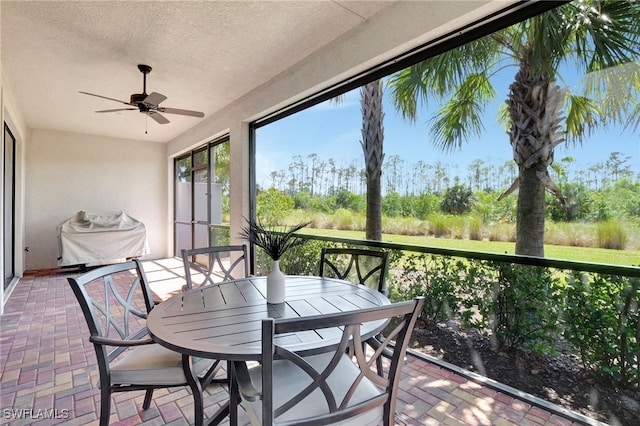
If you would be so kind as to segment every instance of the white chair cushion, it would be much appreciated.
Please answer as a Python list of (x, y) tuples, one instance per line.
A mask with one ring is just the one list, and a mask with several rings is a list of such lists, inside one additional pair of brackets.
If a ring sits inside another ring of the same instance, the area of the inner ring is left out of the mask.
[[(173, 384), (180, 385), (186, 383), (186, 378), (182, 368), (182, 355), (158, 344), (150, 344), (136, 347), (127, 351), (122, 359), (111, 365), (111, 378), (112, 384), (162, 385), (169, 385)], [(198, 375), (205, 371), (212, 364), (213, 360), (193, 357), (192, 362), (194, 372)]]
[[(311, 383), (311, 378), (298, 367), (289, 361), (283, 360), (274, 361), (274, 380), (273, 387), (274, 409), (297, 394)], [(345, 354), (327, 381), (333, 392), (338, 406), (360, 371)], [(329, 412), (326, 400), (321, 390), (317, 389), (306, 398), (293, 408), (277, 418), (277, 421), (286, 421), (321, 415)], [(374, 425), (382, 423), (383, 407), (376, 408), (347, 420), (333, 424), (358, 426), (367, 425)], [(381, 393), (368, 379), (364, 378), (351, 399), (348, 405), (351, 406), (380, 394)], [(242, 401), (241, 405), (245, 408), (253, 424), (260, 425), (262, 420), (262, 401)], [(306, 360), (318, 370), (325, 369), (335, 352), (305, 357)], [(257, 365), (249, 370), (250, 375), (255, 386), (261, 391), (261, 366)]]

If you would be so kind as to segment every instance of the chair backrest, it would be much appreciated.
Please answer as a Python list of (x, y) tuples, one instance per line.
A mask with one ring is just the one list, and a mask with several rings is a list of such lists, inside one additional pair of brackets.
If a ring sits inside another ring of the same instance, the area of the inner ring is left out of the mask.
[[(298, 404), (314, 392), (312, 405), (319, 404), (329, 412), (311, 417), (307, 410), (302, 410), (306, 415), (305, 419), (295, 418), (291, 424), (299, 423), (324, 425), (358, 416), (370, 410), (382, 408), (384, 425), (393, 425), (400, 374), (411, 333), (425, 299), (420, 297), (411, 301), (355, 311), (303, 318), (269, 319), (262, 320), (262, 407), (263, 425), (270, 425)], [(309, 330), (342, 333), (340, 343), (328, 353), (309, 357), (291, 351), (281, 344), (291, 343), (289, 334)], [(308, 375), (308, 383), (301, 384), (302, 390), (274, 408), (273, 381), (274, 361), (287, 360)], [(365, 352), (363, 342), (367, 337), (360, 334), (362, 324), (366, 322), (394, 318), (393, 329), (377, 350)], [(392, 353), (386, 374), (380, 377), (376, 369), (376, 359), (390, 349)], [(358, 388), (365, 385), (375, 390), (374, 395), (368, 394), (362, 401), (362, 391)], [(346, 361), (353, 374), (344, 374), (345, 370), (337, 367)], [(322, 356), (323, 362), (309, 361), (318, 356)], [(351, 359), (346, 354), (347, 350), (354, 354)]]
[(142, 265), (137, 259), (129, 262), (100, 267), (89, 271), (77, 277), (71, 277), (67, 279), (81, 307), (90, 332), (90, 339), (94, 344), (100, 368), (108, 369), (109, 362), (127, 349), (123, 347), (116, 347), (108, 353), (104, 343), (97, 343), (98, 338), (102, 341), (109, 340), (118, 341), (139, 339), (147, 334), (146, 323), (147, 315), (153, 307), (152, 297)]
[(323, 247), (321, 252), (320, 269), (320, 276), (343, 279), (349, 280), (353, 282), (357, 282), (385, 294), (385, 283), (388, 265), (388, 251), (379, 251), (363, 249), (345, 248), (335, 248)]
[(215, 284), (224, 281), (236, 279), (245, 278), (249, 275), (247, 249), (245, 245), (231, 245), (229, 246), (221, 246), (182, 250), (182, 257), (185, 270), (186, 288), (189, 289), (205, 285)]

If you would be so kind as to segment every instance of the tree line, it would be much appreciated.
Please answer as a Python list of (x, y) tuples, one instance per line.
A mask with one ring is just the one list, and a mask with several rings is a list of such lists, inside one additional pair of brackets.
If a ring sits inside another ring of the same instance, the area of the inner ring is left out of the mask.
[[(411, 162), (392, 154), (383, 164), (382, 189), (385, 194), (395, 193), (404, 196), (416, 196), (424, 194), (441, 194), (456, 185), (466, 186), (473, 191), (500, 192), (507, 189), (518, 173), (518, 167), (512, 159), (500, 164), (493, 164), (478, 158), (470, 163), (462, 174), (458, 165), (438, 161), (431, 163), (424, 161)], [(269, 172), (268, 185), (294, 198), (299, 193), (307, 193), (312, 196), (334, 196), (345, 190), (356, 195), (364, 195), (366, 191), (366, 179), (362, 157), (349, 161), (320, 158), (317, 154), (313, 153), (307, 156), (294, 155), (291, 162), (284, 168)], [(551, 174), (554, 181), (563, 184), (571, 183), (592, 191), (599, 191), (622, 178), (626, 178), (632, 181), (640, 181), (640, 172), (634, 171), (630, 163), (631, 157), (620, 152), (612, 152), (607, 159), (587, 166), (579, 165), (573, 157), (565, 157), (551, 165)]]

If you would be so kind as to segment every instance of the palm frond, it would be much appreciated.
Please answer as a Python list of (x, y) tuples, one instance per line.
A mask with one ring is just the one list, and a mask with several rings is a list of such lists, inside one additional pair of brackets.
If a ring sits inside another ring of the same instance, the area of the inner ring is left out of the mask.
[[(531, 79), (541, 82), (557, 82), (566, 66), (586, 76), (582, 85), (585, 90), (581, 97), (568, 97), (566, 103), (568, 117), (566, 123), (567, 139), (576, 142), (596, 127), (614, 124), (634, 129), (640, 128), (640, 0), (582, 0), (570, 2), (487, 36), (440, 54), (392, 75), (387, 82), (396, 109), (404, 118), (414, 122), (418, 120), (419, 105), (427, 105), (427, 101), (440, 103), (441, 109), (429, 121), (434, 144), (445, 151), (457, 148), (484, 129), (480, 112), (486, 107), (486, 99), (493, 95), (476, 79), (476, 75), (484, 75), (488, 81), (494, 73), (512, 63), (526, 70)], [(508, 118), (502, 110), (501, 117)]]
[(461, 147), (463, 143), (472, 137), (481, 133), (483, 129), (482, 112), (487, 104), (495, 95), (495, 89), (490, 83), (485, 74), (471, 74), (458, 87), (454, 95), (437, 113), (431, 120), (434, 144), (444, 150), (452, 150), (457, 147)]
[(386, 80), (386, 84), (391, 93), (395, 108), (405, 120), (416, 121), (418, 113), (418, 104), (427, 105), (430, 98), (442, 98), (448, 96), (472, 74), (488, 74), (490, 69), (499, 61), (499, 53), (505, 48), (499, 43), (497, 38), (484, 37), (454, 49), (447, 51), (397, 72)]
[(591, 72), (618, 65), (628, 62), (630, 58), (640, 56), (640, 3), (635, 0), (600, 0), (596, 1), (572, 2), (561, 7), (562, 14), (565, 26), (572, 31), (572, 42), (576, 52), (575, 59), (582, 62), (587, 72)]
[(585, 97), (571, 94), (567, 99), (566, 131), (567, 139), (570, 143), (581, 139), (585, 135), (590, 135), (599, 120), (599, 109), (592, 99)]
[(626, 123), (625, 124), (626, 127), (632, 129), (634, 132), (639, 130), (640, 128), (640, 103), (636, 104), (634, 109), (630, 112)]

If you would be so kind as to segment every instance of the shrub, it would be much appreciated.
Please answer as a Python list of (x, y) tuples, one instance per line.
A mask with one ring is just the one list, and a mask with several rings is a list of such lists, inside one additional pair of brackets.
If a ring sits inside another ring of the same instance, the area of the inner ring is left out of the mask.
[(517, 197), (512, 194), (507, 196), (499, 202), (496, 199), (496, 194), (483, 191), (477, 191), (474, 196), (475, 197), (471, 212), (475, 216), (479, 216), (486, 223), (505, 220), (515, 220), (516, 212)]
[(230, 228), (226, 227), (210, 227), (210, 231), (211, 245), (214, 246), (218, 246), (229, 245), (231, 240), (231, 235)]
[(597, 227), (597, 243), (598, 247), (608, 249), (624, 250), (628, 237), (622, 225), (617, 220), (608, 220), (608, 221), (599, 223)]
[(289, 212), (293, 209), (295, 204), (292, 198), (274, 188), (270, 188), (267, 190), (262, 192), (256, 196), (257, 216), (262, 221), (267, 224), (277, 224), (284, 219)]
[(300, 191), (294, 195), (293, 200), (294, 198), (294, 204), (296, 209), (302, 209), (309, 210), (313, 208), (314, 197), (307, 191)]
[(338, 208), (342, 208), (354, 211), (355, 212), (361, 212), (366, 210), (366, 202), (364, 196), (355, 194), (345, 189), (342, 189), (336, 194), (335, 199), (336, 205)]
[(459, 309), (459, 303), (458, 290), (465, 266), (461, 262), (448, 257), (421, 254), (419, 255), (410, 255), (402, 259), (402, 268), (400, 274), (388, 285), (391, 301), (409, 300), (418, 296), (425, 296), (422, 314), (422, 319), (431, 322), (438, 322), (453, 318)]
[(553, 278), (548, 268), (498, 263), (498, 269), (499, 273), (498, 280), (494, 288), (494, 321), (491, 327), (500, 344), (510, 347), (524, 347), (538, 350), (542, 349), (541, 342), (553, 343), (554, 337), (558, 331), (559, 301), (558, 284)]
[(557, 197), (549, 195), (546, 198), (546, 208), (547, 214), (553, 221), (568, 221), (583, 220), (589, 217), (591, 208), (593, 201), (589, 196), (587, 188), (583, 184), (565, 183), (560, 183), (559, 186), (562, 193), (565, 198), (565, 202), (561, 202)]
[(606, 199), (606, 203), (611, 206), (611, 210), (620, 212), (615, 216), (619, 217), (622, 216), (627, 218), (638, 217), (640, 216), (640, 197), (637, 196), (640, 194), (640, 180), (636, 180), (635, 182), (628, 178), (621, 178), (614, 183), (608, 190), (603, 192), (603, 195)]
[(464, 214), (471, 210), (473, 203), (473, 192), (471, 189), (460, 184), (447, 188), (442, 201), (440, 207), (443, 212), (458, 215)]
[(301, 246), (294, 247), (287, 251), (283, 256), (280, 263), (281, 270), (286, 274), (291, 275), (317, 275), (319, 271), (320, 258), (320, 254), (322, 247), (327, 244), (322, 241), (312, 240)]
[(319, 196), (315, 197), (311, 200), (312, 208), (313, 212), (332, 213), (336, 208), (336, 196)]
[(432, 194), (422, 194), (415, 198), (414, 208), (414, 212), (417, 217), (423, 220), (427, 218), (430, 215), (439, 211), (439, 206), (441, 202), (440, 198), (436, 195)]
[(640, 388), (640, 313), (639, 309), (640, 297), (640, 278), (583, 273), (574, 271), (570, 275), (568, 283), (566, 308), (564, 312), (564, 318), (566, 325), (564, 336), (581, 358), (584, 365), (596, 374), (622, 386)]
[(561, 290), (560, 283), (554, 279), (547, 268), (510, 264), (498, 262), (474, 262), (473, 266), (469, 268), (466, 283), (469, 296), (462, 301), (468, 311), (464, 318), (466, 324), (482, 329), (489, 327), (495, 347), (520, 348), (529, 349), (538, 352), (554, 352), (553, 341), (559, 330), (558, 319), (561, 303)]
[(403, 214), (403, 210), (401, 197), (396, 191), (392, 191), (383, 197), (382, 202), (382, 211), (384, 215), (391, 216), (400, 216)]
[(590, 195), (590, 199), (591, 207), (588, 219), (591, 221), (605, 221), (610, 219), (616, 215), (607, 201), (605, 194), (601, 192), (592, 192)]

